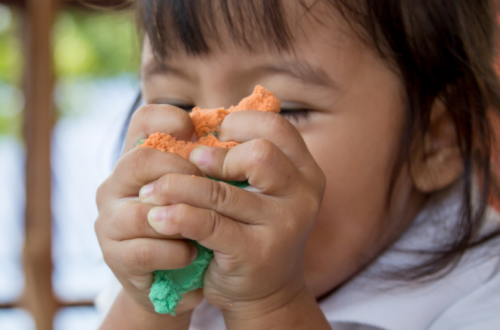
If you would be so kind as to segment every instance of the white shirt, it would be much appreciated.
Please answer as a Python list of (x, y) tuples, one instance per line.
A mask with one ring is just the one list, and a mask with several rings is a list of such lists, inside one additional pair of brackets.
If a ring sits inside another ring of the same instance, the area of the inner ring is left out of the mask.
[[(426, 284), (404, 283), (381, 279), (373, 275), (388, 267), (409, 265), (418, 261), (420, 257), (397, 251), (403, 248), (431, 248), (443, 243), (459, 218), (461, 201), (461, 183), (454, 186), (433, 197), (419, 214), (405, 234), (367, 269), (320, 303), (320, 307), (334, 330), (475, 330), (500, 330), (500, 272), (498, 268), (499, 244), (487, 246), (468, 252), (455, 269), (444, 277)], [(221, 312), (204, 300), (194, 311), (190, 330), (226, 330)], [(95, 304), (106, 313), (120, 288), (119, 283), (115, 280), (114, 288), (100, 296)], [(500, 216), (489, 208), (483, 231), (484, 233), (500, 223)]]

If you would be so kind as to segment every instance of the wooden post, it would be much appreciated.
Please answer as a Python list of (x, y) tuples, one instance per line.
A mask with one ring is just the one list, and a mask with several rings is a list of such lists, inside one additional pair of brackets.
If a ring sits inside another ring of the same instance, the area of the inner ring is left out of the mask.
[(26, 0), (25, 15), (26, 58), (25, 69), (25, 84), (26, 106), (24, 116), (24, 134), (27, 154), (26, 163), (26, 190), (24, 263), (26, 283), (22, 304), (31, 313), (35, 320), (37, 330), (51, 330), (53, 326), (53, 319), (57, 309), (57, 303), (52, 288), (51, 227), (52, 229), (50, 145), (53, 122), (53, 88), (52, 51), (51, 34), (57, 6), (57, 0)]

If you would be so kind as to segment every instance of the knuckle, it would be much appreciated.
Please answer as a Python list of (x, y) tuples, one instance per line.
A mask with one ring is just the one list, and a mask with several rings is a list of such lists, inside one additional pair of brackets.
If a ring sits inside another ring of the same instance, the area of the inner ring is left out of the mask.
[(301, 201), (301, 212), (299, 212), (301, 219), (310, 219), (310, 221), (299, 221), (298, 224), (299, 230), (302, 231), (304, 226), (307, 227), (311, 225), (311, 223), (315, 221), (320, 209), (322, 200), (318, 196), (314, 191), (310, 191), (309, 193), (305, 192), (302, 194)]
[(209, 192), (209, 201), (212, 205), (216, 205), (221, 209), (226, 209), (230, 202), (230, 194), (228, 189), (226, 185), (215, 181), (212, 181), (211, 188)]
[(175, 186), (176, 175), (173, 173), (167, 173), (158, 179), (155, 183), (153, 187), (153, 195), (158, 196), (168, 195), (170, 191), (171, 187)]
[(100, 211), (96, 220), (94, 223), (94, 229), (96, 234), (99, 241), (109, 239), (113, 240), (116, 239), (116, 234), (115, 225), (118, 219), (120, 222), (120, 227), (122, 224), (122, 219), (120, 216), (120, 207), (118, 203), (118, 206), (116, 205), (103, 211)]
[(321, 200), (322, 200), (326, 187), (327, 183), (327, 179), (325, 174), (321, 168), (317, 165), (316, 164), (316, 168), (310, 171), (310, 175), (306, 174), (303, 178), (305, 179), (307, 184), (312, 188), (310, 189), (316, 192), (316, 196)]
[(270, 163), (270, 164), (274, 163), (276, 156), (276, 150), (274, 144), (267, 140), (263, 139), (257, 139), (253, 141), (251, 149), (251, 162), (255, 164), (264, 163)]
[(103, 258), (105, 262), (112, 270), (116, 270), (118, 267), (119, 262), (117, 259), (113, 249), (106, 245), (101, 245), (102, 255), (103, 253)]
[(221, 131), (225, 129), (227, 128), (236, 126), (232, 123), (232, 121), (237, 119), (238, 115), (240, 115), (240, 112), (236, 111), (238, 112), (232, 112), (226, 115), (221, 125)]
[(318, 175), (318, 184), (319, 192), (322, 197), (326, 188), (327, 181), (325, 173), (320, 169)]
[(99, 211), (104, 207), (105, 196), (107, 195), (108, 188), (107, 190), (108, 182), (109, 178), (108, 178), (99, 186), (96, 192), (96, 204)]
[(147, 104), (138, 109), (133, 115), (131, 119), (131, 124), (134, 123), (142, 122), (143, 118), (146, 118), (152, 115), (150, 114), (155, 112), (158, 111), (159, 105), (157, 104)]
[(135, 148), (130, 154), (131, 158), (129, 170), (132, 172), (135, 177), (140, 178), (144, 175), (143, 174), (147, 169), (147, 167), (151, 160), (154, 150), (150, 148)]
[(200, 175), (200, 173), (197, 167), (192, 163), (188, 161), (183, 161), (180, 169), (179, 173), (189, 175)]
[(264, 123), (268, 125), (270, 129), (278, 135), (284, 133), (288, 128), (290, 124), (289, 121), (279, 114), (270, 112), (266, 112), (265, 115), (264, 119)]
[(141, 203), (134, 203), (134, 205), (127, 207), (124, 211), (127, 220), (126, 223), (127, 226), (130, 226), (134, 233), (140, 235), (146, 232), (149, 224), (147, 220), (147, 216), (148, 212), (151, 207), (149, 205)]
[(155, 258), (154, 259), (155, 253), (152, 243), (150, 245), (148, 241), (139, 241), (136, 245), (133, 250), (133, 252), (130, 256), (130, 260), (129, 265), (132, 268), (141, 269), (145, 270), (150, 269), (154, 262)]
[(136, 175), (142, 170), (144, 170), (146, 165), (147, 164), (151, 154), (150, 148), (135, 148), (130, 151), (118, 160), (115, 169), (114, 173), (119, 177), (126, 176), (130, 176), (131, 174)]
[(113, 236), (111, 231), (113, 227), (113, 222), (115, 214), (115, 207), (112, 207), (105, 210), (99, 212), (98, 216), (94, 223), (94, 229), (97, 236), (98, 240), (112, 239)]
[(170, 223), (175, 224), (179, 219), (183, 219), (187, 217), (189, 212), (189, 206), (186, 204), (175, 204), (170, 207), (171, 209), (168, 213), (168, 219), (167, 219)]
[(191, 262), (191, 250), (188, 246), (187, 243), (186, 245), (180, 246), (180, 245), (176, 248), (171, 251), (173, 253), (168, 253), (168, 259), (172, 264), (171, 268), (183, 268), (188, 266)]
[[(134, 113), (131, 120), (131, 125), (134, 125), (138, 129), (140, 129), (145, 132), (149, 132), (154, 129), (155, 124), (151, 119), (168, 116), (172, 118), (174, 124), (173, 126), (180, 130), (182, 130), (193, 124), (187, 112), (177, 107), (171, 105), (165, 104), (149, 104), (143, 106)], [(176, 132), (168, 132), (172, 134)]]
[(212, 210), (211, 210), (209, 214), (210, 214), (210, 218), (209, 225), (208, 229), (206, 233), (206, 237), (202, 237), (205, 238), (206, 238), (213, 235), (219, 230), (221, 221), (220, 215), (216, 212)]
[(103, 221), (101, 215), (99, 215), (94, 223), (94, 230), (98, 239), (102, 236), (103, 232)]

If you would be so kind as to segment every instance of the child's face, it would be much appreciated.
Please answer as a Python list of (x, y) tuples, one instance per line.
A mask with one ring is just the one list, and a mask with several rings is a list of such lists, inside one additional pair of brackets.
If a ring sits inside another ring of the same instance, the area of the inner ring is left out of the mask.
[(367, 46), (350, 33), (346, 23), (341, 20), (329, 19), (330, 24), (322, 25), (314, 20), (303, 19), (296, 37), (294, 55), (265, 51), (252, 54), (236, 47), (226, 47), (225, 51), (214, 47), (210, 55), (205, 58), (176, 54), (161, 67), (155, 62), (147, 39), (145, 44), (143, 58), (143, 94), (147, 103), (165, 103), (206, 108), (228, 107), (237, 103), (251, 92), (256, 84), (261, 84), (282, 100), (282, 109), (312, 109), (307, 119), (299, 116), (305, 112), (301, 111), (289, 118), (302, 135), (315, 159), (326, 175), (327, 185), (322, 207), (307, 246), (305, 268), (308, 285), (316, 296), (320, 296), (346, 280), (363, 267), (404, 231), (420, 207), (423, 197), (414, 189), (406, 166), (397, 175), (396, 184), (391, 194), (390, 184), (404, 122), (404, 93), (402, 83), (396, 74)]

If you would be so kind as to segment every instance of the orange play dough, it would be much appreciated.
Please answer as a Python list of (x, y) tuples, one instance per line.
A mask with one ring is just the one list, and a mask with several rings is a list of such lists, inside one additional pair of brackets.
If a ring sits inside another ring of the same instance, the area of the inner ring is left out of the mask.
[(197, 146), (202, 145), (225, 148), (231, 148), (239, 144), (233, 141), (229, 142), (222, 142), (217, 139), (216, 135), (223, 121), (227, 115), (233, 112), (247, 110), (253, 110), (279, 113), (280, 109), (280, 101), (271, 93), (259, 85), (255, 87), (253, 94), (245, 98), (236, 106), (232, 106), (227, 110), (223, 108), (206, 110), (195, 107), (190, 114), (192, 120), (195, 128), (195, 132), (199, 140), (195, 142), (190, 142), (179, 140), (168, 134), (158, 132), (150, 135), (139, 147), (148, 147), (177, 154), (188, 160), (191, 151)]

